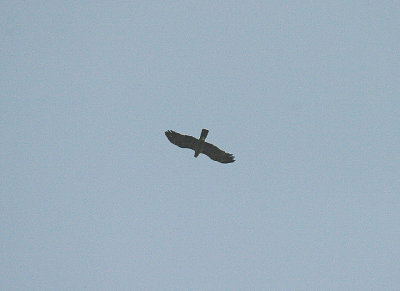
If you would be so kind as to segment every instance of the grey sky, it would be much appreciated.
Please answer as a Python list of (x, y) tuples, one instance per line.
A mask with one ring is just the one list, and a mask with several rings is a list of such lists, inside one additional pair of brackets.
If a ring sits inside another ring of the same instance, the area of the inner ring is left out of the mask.
[[(1, 179), (0, 212), (0, 290), (291, 290), (400, 290), (400, 284), (400, 7), (397, 1), (221, 1), (110, 1), (4, 1), (0, 6), (1, 31), (0, 80)], [(163, 132), (169, 129), (199, 137), (202, 127), (210, 130), (207, 140), (237, 156), (234, 164), (219, 164), (202, 155), (195, 159), (192, 151), (181, 149), (169, 143)]]

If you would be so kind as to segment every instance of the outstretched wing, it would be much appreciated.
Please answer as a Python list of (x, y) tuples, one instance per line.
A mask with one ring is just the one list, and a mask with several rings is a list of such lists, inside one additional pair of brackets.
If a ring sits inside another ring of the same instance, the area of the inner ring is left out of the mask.
[(165, 132), (165, 134), (170, 142), (182, 148), (189, 148), (193, 150), (194, 150), (196, 145), (199, 141), (195, 138), (191, 136), (187, 135), (183, 135), (171, 130), (169, 130)]
[(206, 155), (212, 159), (221, 163), (231, 163), (235, 161), (233, 155), (229, 153), (227, 153), (215, 146), (215, 145), (205, 142), (202, 151), (202, 153)]

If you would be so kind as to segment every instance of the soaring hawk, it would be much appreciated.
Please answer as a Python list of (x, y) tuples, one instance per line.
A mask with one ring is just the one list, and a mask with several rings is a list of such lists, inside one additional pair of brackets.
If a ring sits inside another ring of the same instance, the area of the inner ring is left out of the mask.
[(206, 129), (202, 129), (201, 135), (199, 139), (188, 135), (183, 135), (171, 130), (166, 131), (165, 134), (170, 142), (182, 148), (187, 148), (191, 149), (195, 151), (194, 156), (195, 157), (199, 156), (200, 152), (206, 155), (212, 159), (221, 163), (231, 163), (235, 161), (233, 155), (225, 152), (214, 145), (209, 143), (205, 142), (206, 136), (207, 138), (208, 130)]

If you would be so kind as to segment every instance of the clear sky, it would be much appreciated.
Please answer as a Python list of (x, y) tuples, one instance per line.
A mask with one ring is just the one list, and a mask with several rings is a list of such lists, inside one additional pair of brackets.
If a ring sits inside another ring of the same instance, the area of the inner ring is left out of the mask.
[[(3, 1), (0, 5), (0, 84), (1, 176), (0, 192), (0, 290), (208, 290), (400, 290), (400, 6), (398, 1), (347, 1), (84, 1)], [(237, 160), (234, 164), (219, 164), (202, 155), (195, 159), (191, 150), (179, 148), (169, 143), (163, 132), (169, 129), (199, 137), (202, 127), (209, 130), (208, 141), (235, 155)]]

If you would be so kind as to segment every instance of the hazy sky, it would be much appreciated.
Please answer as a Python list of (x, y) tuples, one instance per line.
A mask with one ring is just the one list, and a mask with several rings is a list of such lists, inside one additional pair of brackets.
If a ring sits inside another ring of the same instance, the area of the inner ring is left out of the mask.
[[(0, 192), (0, 290), (371, 290), (400, 290), (400, 6), (398, 1), (88, 1), (3, 1), (0, 5), (0, 84), (1, 176)], [(164, 131), (169, 129), (199, 137), (202, 128), (209, 129), (208, 141), (235, 155), (236, 163), (220, 164), (203, 155), (194, 159), (192, 151), (174, 146), (165, 138)]]

